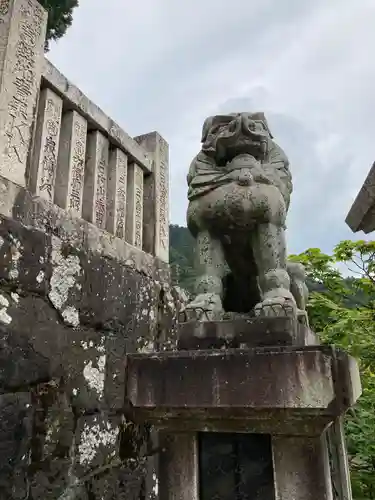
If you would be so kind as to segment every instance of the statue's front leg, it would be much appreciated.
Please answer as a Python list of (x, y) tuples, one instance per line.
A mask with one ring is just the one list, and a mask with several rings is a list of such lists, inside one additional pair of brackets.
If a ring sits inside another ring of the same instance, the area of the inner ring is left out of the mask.
[(272, 223), (264, 223), (258, 225), (253, 234), (253, 251), (258, 271), (259, 285), (261, 291), (262, 301), (254, 307), (256, 316), (283, 316), (287, 315), (296, 318), (297, 314), (297, 309), (295, 300), (290, 290), (290, 278), (287, 270), (286, 255), (286, 248), (284, 232), (284, 228), (280, 225)]
[(196, 297), (186, 308), (188, 319), (198, 319), (201, 321), (207, 321), (221, 319), (223, 314), (222, 299), (223, 290), (222, 279), (224, 274), (225, 262), (222, 246), (219, 240), (212, 237), (208, 231), (200, 231), (196, 238), (196, 268), (198, 272), (198, 276), (196, 282)]

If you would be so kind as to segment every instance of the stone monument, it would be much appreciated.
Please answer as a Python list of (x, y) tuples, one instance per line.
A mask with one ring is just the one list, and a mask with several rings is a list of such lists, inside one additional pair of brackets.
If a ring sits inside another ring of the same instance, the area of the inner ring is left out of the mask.
[[(263, 113), (239, 113), (210, 117), (204, 123), (202, 133), (202, 148), (191, 164), (187, 178), (189, 187), (188, 227), (197, 240), (198, 267), (197, 296), (187, 310), (201, 310), (206, 319), (221, 319), (226, 303), (235, 312), (254, 313), (259, 316), (273, 316), (287, 313), (291, 315), (304, 314), (307, 291), (304, 281), (304, 270), (299, 264), (286, 262), (285, 223), (292, 190), (292, 182), (288, 159), (283, 151), (274, 141)], [(227, 288), (223, 283), (227, 263), (230, 272), (226, 277)]]
[(203, 125), (201, 150), (191, 164), (188, 176), (188, 227), (196, 239), (198, 276), (195, 297), (187, 306), (180, 324), (177, 350), (147, 354), (130, 354), (127, 358), (127, 398), (131, 403), (134, 420), (147, 422), (159, 430), (160, 457), (158, 474), (160, 500), (250, 499), (255, 500), (351, 500), (351, 494), (347, 459), (341, 417), (355, 403), (361, 392), (358, 368), (354, 359), (333, 347), (320, 345), (317, 337), (309, 328), (306, 311), (307, 291), (303, 266), (286, 260), (285, 221), (292, 191), (292, 180), (286, 155), (274, 141), (264, 114), (247, 112), (209, 117)]

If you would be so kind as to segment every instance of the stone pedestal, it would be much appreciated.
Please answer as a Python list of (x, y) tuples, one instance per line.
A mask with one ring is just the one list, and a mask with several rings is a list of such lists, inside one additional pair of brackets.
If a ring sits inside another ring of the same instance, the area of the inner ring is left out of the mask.
[[(272, 472), (264, 473), (264, 479), (259, 480), (259, 466), (263, 471), (266, 460), (265, 443), (257, 461), (247, 463), (239, 451), (235, 452), (237, 462), (242, 460), (247, 479), (230, 498), (254, 498), (264, 500), (332, 500), (332, 478), (328, 454), (327, 433), (337, 420), (355, 403), (361, 392), (358, 368), (354, 359), (345, 353), (330, 346), (310, 345), (315, 336), (305, 327), (288, 324), (293, 332), (287, 332), (288, 318), (261, 320), (234, 320), (227, 322), (181, 325), (179, 344), (184, 343), (185, 351), (130, 355), (127, 359), (127, 396), (131, 402), (135, 420), (148, 422), (173, 437), (170, 453), (173, 457), (158, 484), (163, 498), (205, 499), (207, 492), (202, 490), (200, 466), (204, 450), (198, 446), (202, 433), (238, 433), (244, 433), (243, 444), (253, 435), (268, 435), (271, 443), (268, 456), (272, 464)], [(221, 342), (226, 332), (230, 342), (238, 342), (242, 347), (189, 350), (189, 342), (196, 342), (200, 332), (201, 342), (210, 332), (212, 342)], [(254, 496), (237, 493), (247, 485), (258, 492)], [(171, 475), (176, 475), (176, 467), (185, 472), (179, 481), (171, 483)], [(223, 484), (222, 491), (239, 481), (238, 477)]]

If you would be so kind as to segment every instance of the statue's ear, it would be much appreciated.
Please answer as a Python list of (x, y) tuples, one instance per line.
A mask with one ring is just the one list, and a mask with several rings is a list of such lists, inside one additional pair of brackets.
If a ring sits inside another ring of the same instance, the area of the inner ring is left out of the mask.
[(248, 113), (250, 114), (250, 118), (254, 120), (257, 120), (265, 122), (266, 120), (264, 113), (265, 112), (254, 112), (252, 113)]
[(251, 113), (250, 116), (252, 119), (262, 121), (271, 139), (273, 139), (273, 136), (271, 132), (266, 118), (264, 112), (253, 112), (255, 113)]
[(211, 128), (213, 123), (214, 117), (208, 117), (204, 122), (202, 129), (201, 143), (203, 143), (206, 141), (209, 131)]

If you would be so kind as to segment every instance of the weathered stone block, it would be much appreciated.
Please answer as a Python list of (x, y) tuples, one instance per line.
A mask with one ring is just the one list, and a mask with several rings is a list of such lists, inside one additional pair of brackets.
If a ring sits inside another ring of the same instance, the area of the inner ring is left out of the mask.
[(126, 353), (135, 351), (137, 347), (137, 342), (131, 340), (131, 331), (127, 332), (129, 336), (127, 338), (124, 330), (124, 336), (119, 328), (115, 331), (107, 332), (105, 341), (106, 355), (106, 364), (104, 394), (105, 406), (110, 410), (122, 410), (126, 404), (125, 399), (125, 378), (126, 372), (125, 368), (126, 360)]
[(2, 308), (0, 312), (0, 321), (3, 323), (0, 327), (0, 392), (3, 393), (29, 389), (36, 386), (37, 383), (49, 381), (53, 376), (50, 362), (48, 358), (36, 350), (29, 338), (24, 334), (19, 331), (12, 331), (4, 325), (4, 319), (6, 315), (11, 322), (12, 318), (4, 309), (4, 299), (6, 295), (4, 293), (0, 295), (2, 302)]
[[(140, 328), (139, 336), (147, 337), (147, 332), (151, 330), (156, 317), (155, 306), (155, 295), (157, 287), (150, 279), (115, 261), (88, 254), (82, 257), (81, 262), (85, 280), (82, 290), (82, 297), (81, 310), (87, 324), (101, 324), (110, 329), (114, 329), (116, 324), (121, 326), (125, 335), (129, 336), (133, 330)], [(105, 293), (98, 293), (98, 289), (104, 289)]]
[(30, 478), (30, 492), (33, 498), (43, 498), (43, 500), (61, 500), (69, 499), (68, 493), (73, 500), (89, 500), (85, 486), (81, 485), (72, 488), (71, 483), (74, 479), (71, 474), (70, 470), (71, 466), (71, 459), (56, 459), (51, 459), (43, 464), (38, 464), (39, 467)]
[(199, 455), (197, 438), (195, 434), (191, 433), (176, 433), (173, 435), (167, 435), (162, 432), (160, 438), (162, 449), (160, 457), (157, 488), (160, 489), (160, 498), (164, 500), (170, 500), (177, 498), (184, 500), (199, 500)]
[(0, 59), (0, 78), (1, 82), (0, 105), (0, 128), (2, 132), (0, 140), (0, 174), (18, 184), (24, 187), (26, 169), (33, 132), (33, 123), (40, 83), (44, 53), (44, 47), (47, 19), (47, 13), (38, 2), (26, 0), (6, 0), (1, 3), (0, 16), (0, 38), (1, 42)]
[(51, 202), (54, 200), (55, 182), (60, 134), (62, 108), (63, 102), (61, 98), (51, 90), (47, 88), (42, 90), (39, 97), (39, 104), (36, 125), (37, 123), (33, 147), (33, 153), (31, 165), (31, 172), (29, 184), (31, 191), (35, 194)]
[(108, 500), (139, 500), (140, 497), (147, 498), (150, 497), (144, 497), (144, 478), (146, 471), (144, 466), (135, 462), (123, 466), (114, 470), (110, 470), (106, 473), (92, 479), (89, 484), (89, 490), (93, 499)]
[[(48, 374), (51, 378), (63, 376), (66, 368), (68, 372), (74, 360), (66, 357), (66, 353), (72, 340), (71, 335), (75, 334), (71, 328), (65, 327), (57, 312), (45, 299), (32, 294), (19, 296), (18, 301), (11, 300), (11, 296), (2, 291), (3, 296), (9, 297), (9, 304), (6, 309), (7, 317), (6, 330), (9, 335), (8, 340), (12, 335), (11, 347), (17, 342), (27, 350), (19, 361), (20, 365), (14, 368), (15, 380), (22, 380), (22, 375), (30, 383), (49, 381)], [(33, 359), (34, 353), (41, 361), (38, 371), (34, 368)], [(21, 375), (20, 371), (22, 366), (25, 370)]]
[[(16, 304), (8, 293), (1, 292), (2, 303), (8, 299), (8, 306), (1, 305), (0, 320), (3, 324), (0, 328), (0, 344), (2, 348), (0, 359), (0, 392), (30, 387), (42, 382), (47, 382), (53, 378), (62, 379), (64, 384), (64, 390), (68, 396), (71, 405), (81, 412), (90, 411), (106, 408), (124, 408), (124, 361), (130, 340), (126, 340), (120, 336), (118, 341), (119, 332), (102, 332), (81, 326), (76, 330), (64, 325), (58, 313), (43, 299), (31, 296), (21, 297)], [(137, 343), (134, 338), (132, 351), (136, 351)]]
[(331, 347), (314, 346), (310, 347), (297, 347), (263, 348), (243, 350), (235, 349), (231, 350), (187, 351), (127, 355), (127, 395), (137, 416), (164, 428), (186, 426), (194, 430), (246, 429), (253, 432), (288, 433), (320, 433), (330, 423), (354, 404), (361, 392), (358, 369), (351, 357)]
[(144, 188), (144, 174), (142, 169), (135, 163), (128, 164), (127, 191), (126, 225), (126, 240), (132, 245), (138, 248), (143, 248), (143, 204), (144, 196), (143, 192)]
[(106, 230), (122, 239), (125, 239), (126, 209), (127, 175), (127, 155), (121, 150), (116, 148), (110, 151), (109, 163), (108, 180), (107, 214), (107, 219)]
[(45, 384), (41, 384), (35, 388), (33, 402), (34, 410), (32, 460), (29, 469), (29, 481), (30, 493), (33, 498), (43, 498), (47, 500), (54, 500), (60, 497), (67, 488), (72, 478), (71, 472), (72, 446), (75, 427), (75, 420), (68, 396), (64, 391), (64, 386), (55, 381)]
[(82, 213), (84, 218), (98, 227), (102, 229), (106, 229), (107, 191), (108, 161), (109, 149), (109, 144), (108, 140), (103, 134), (98, 131), (88, 133), (87, 144), (87, 154), (85, 172)]
[[(49, 276), (50, 269), (48, 264), (50, 251), (50, 247), (47, 235), (39, 231), (27, 228), (12, 219), (5, 218), (0, 216), (0, 278), (12, 284), (15, 294), (17, 288), (23, 288), (33, 292), (44, 294), (47, 290), (47, 280)], [(14, 298), (16, 301), (16, 294)]]
[(332, 490), (327, 451), (323, 435), (318, 437), (274, 437), (272, 441), (276, 492), (276, 500), (314, 500), (318, 498), (322, 500), (332, 500)]
[(280, 346), (293, 345), (298, 346), (319, 345), (318, 337), (309, 328), (292, 318), (285, 316), (283, 317), (255, 318), (243, 317), (218, 321), (195, 321), (181, 322), (178, 327), (178, 349), (184, 349), (191, 350), (212, 348), (219, 349), (226, 347), (238, 347), (242, 346), (251, 347)]
[(135, 137), (135, 139), (150, 155), (153, 161), (152, 174), (145, 176), (144, 184), (144, 200), (143, 231), (144, 247), (146, 251), (155, 255), (165, 262), (169, 262), (169, 147), (167, 142), (156, 132)]
[(26, 498), (28, 487), (28, 479), (27, 474), (31, 440), (32, 434), (32, 410), (30, 393), (24, 392), (0, 395), (0, 499)]
[(79, 114), (73, 110), (65, 113), (62, 118), (56, 179), (55, 194), (55, 203), (60, 207), (66, 210), (70, 210), (76, 217), (81, 217), (82, 213), (82, 206), (84, 183), (86, 146), (87, 128), (87, 121)]

